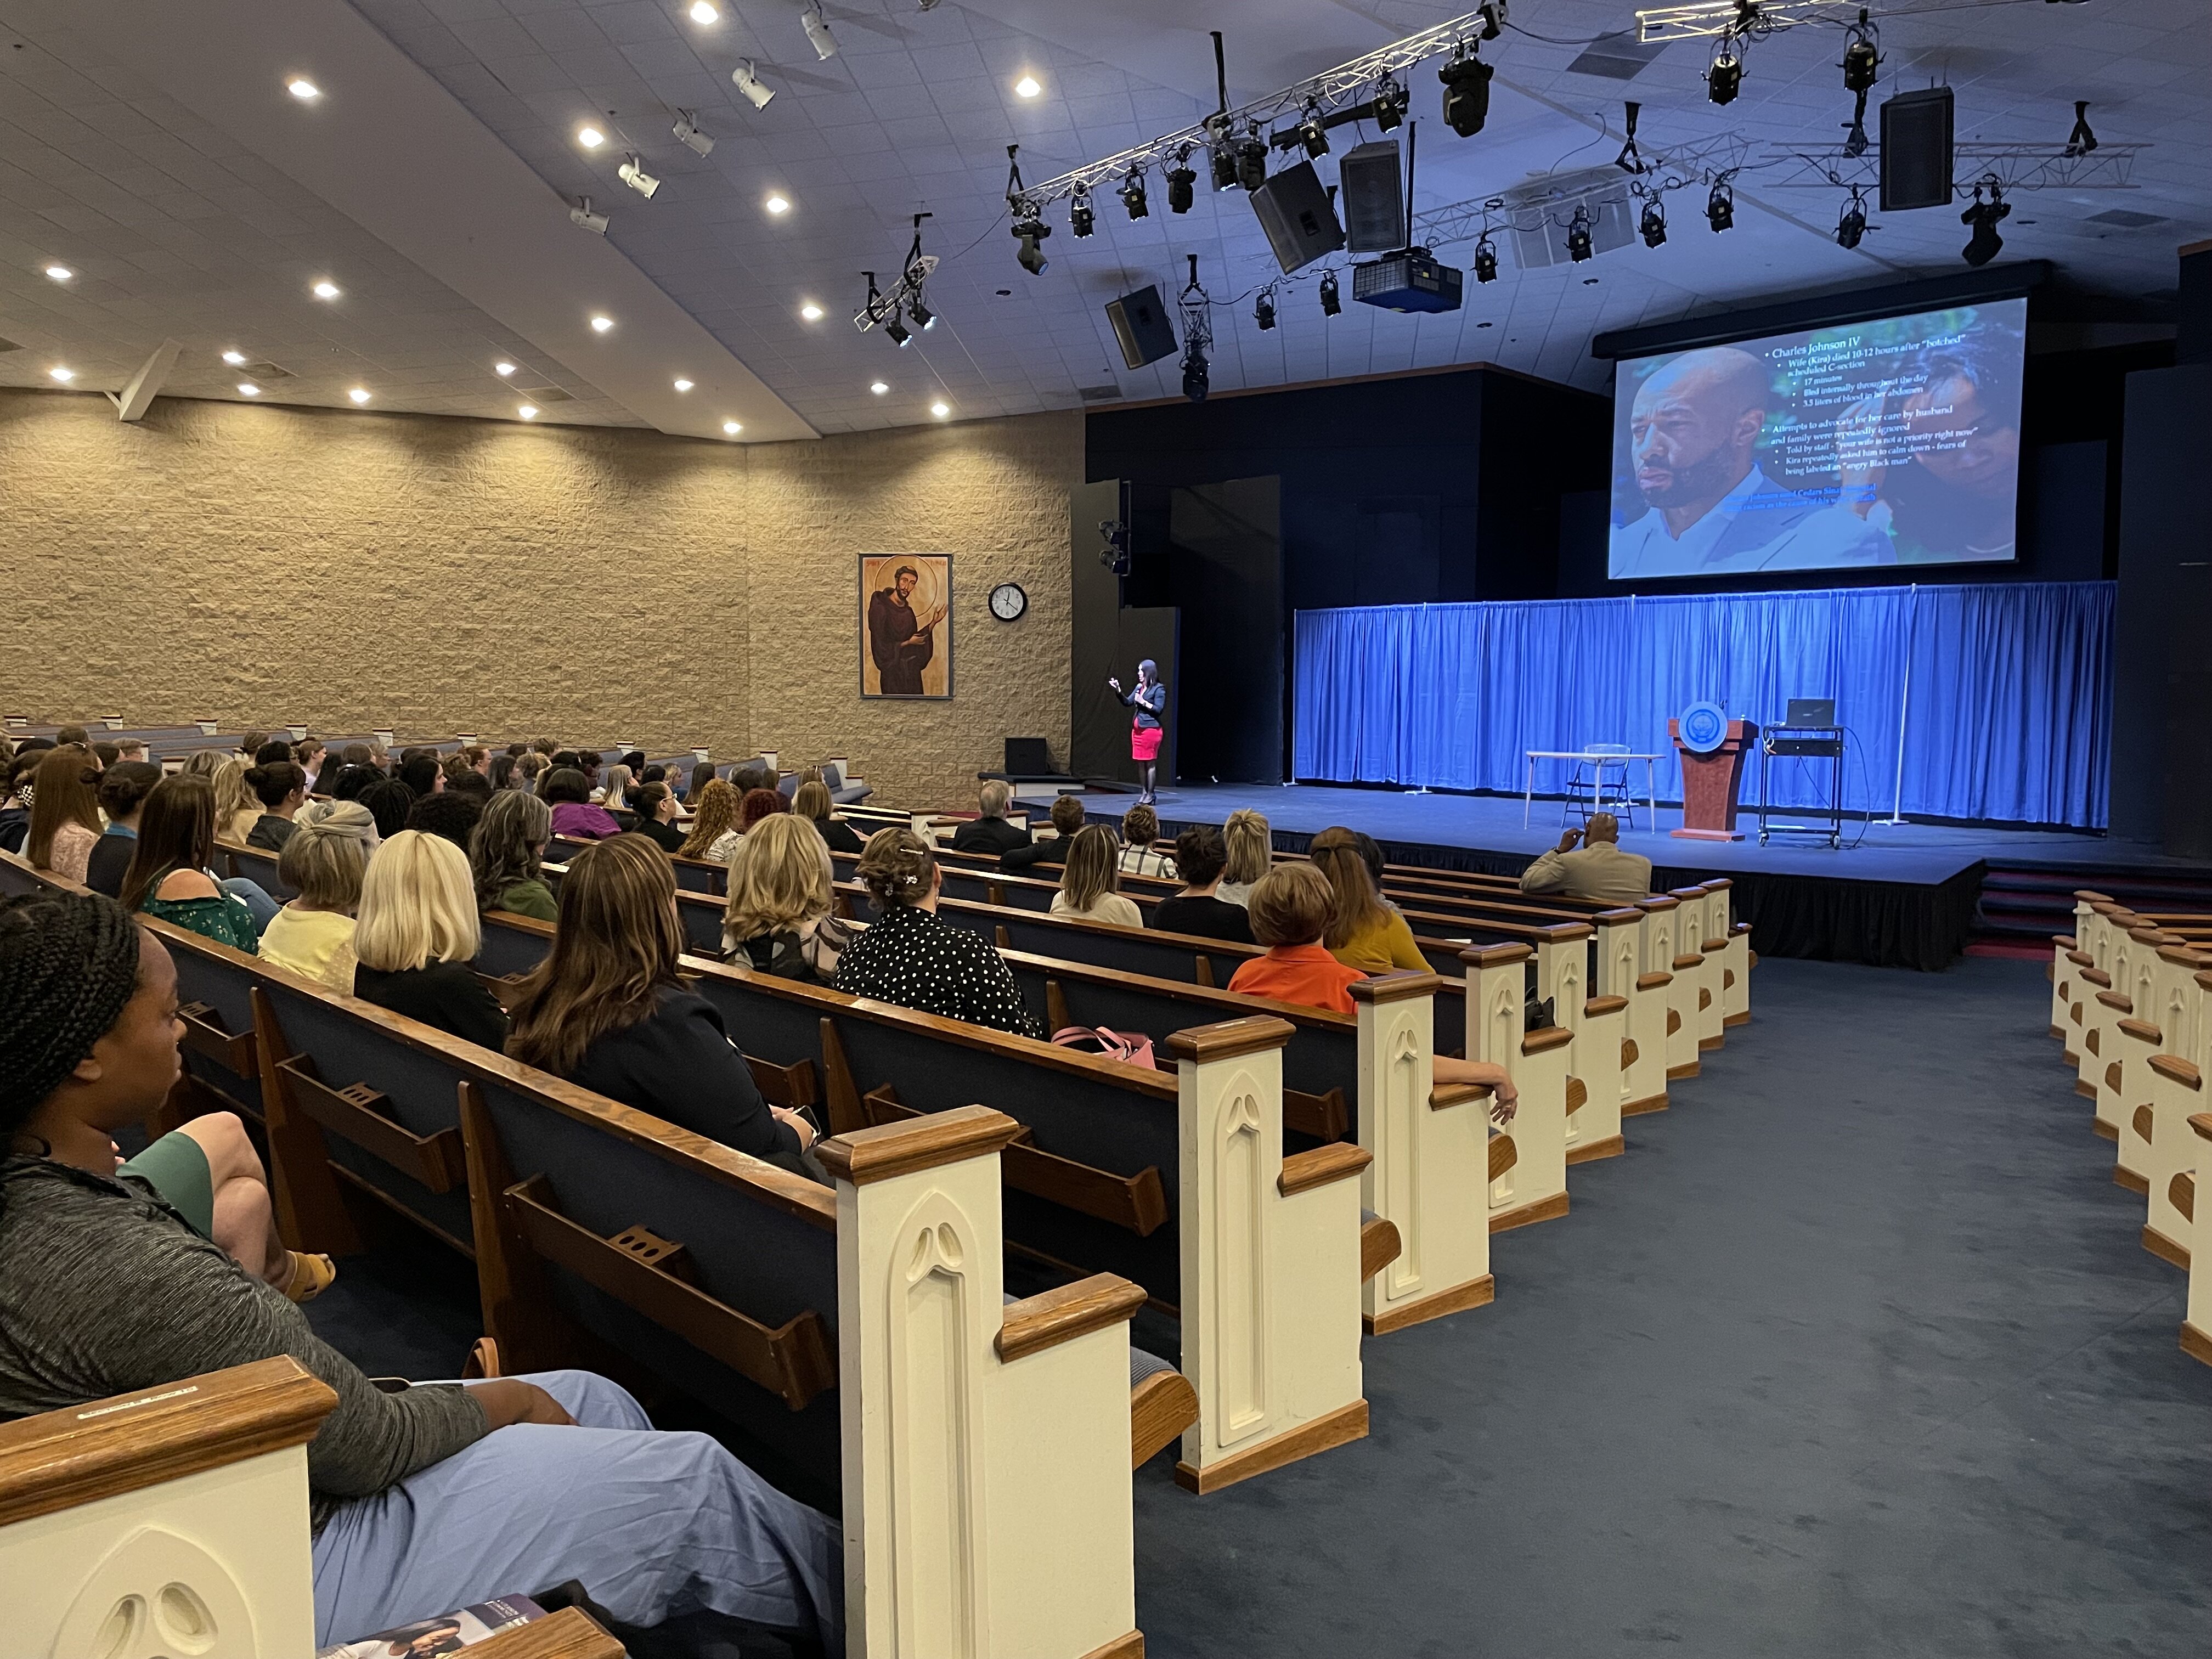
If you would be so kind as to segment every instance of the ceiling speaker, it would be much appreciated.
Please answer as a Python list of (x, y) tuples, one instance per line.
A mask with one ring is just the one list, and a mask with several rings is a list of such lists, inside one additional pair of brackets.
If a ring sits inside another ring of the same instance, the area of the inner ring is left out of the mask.
[(1339, 175), (1348, 249), (1353, 252), (1386, 252), (1405, 248), (1409, 241), (1399, 164), (1400, 146), (1395, 138), (1363, 143), (1346, 153), (1340, 164)]
[(1885, 100), (1880, 107), (1880, 208), (1885, 212), (1948, 205), (1953, 199), (1954, 143), (1954, 96), (1950, 88), (1938, 87), (1899, 94)]
[(1104, 308), (1127, 366), (1133, 370), (1172, 355), (1177, 349), (1174, 331), (1156, 284), (1109, 302)]
[(1309, 160), (1277, 173), (1250, 194), (1252, 206), (1283, 271), (1287, 275), (1344, 246), (1346, 239), (1328, 192)]

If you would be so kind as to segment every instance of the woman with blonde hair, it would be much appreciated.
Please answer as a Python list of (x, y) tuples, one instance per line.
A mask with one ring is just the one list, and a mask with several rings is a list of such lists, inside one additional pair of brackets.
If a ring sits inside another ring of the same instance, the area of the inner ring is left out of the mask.
[(346, 817), (328, 815), (308, 825), (295, 828), (278, 855), (278, 876), (296, 894), (264, 927), (258, 952), (264, 961), (321, 983), (343, 994), (353, 994), (356, 964), (353, 945), (356, 925), (354, 912), (361, 896), (367, 860), (367, 810), (350, 803), (345, 805)]
[(726, 781), (713, 778), (695, 791), (693, 822), (689, 835), (676, 852), (677, 858), (725, 863), (738, 842), (735, 829), (738, 802), (738, 792)]
[(846, 947), (839, 963), (836, 989), (1024, 1036), (1042, 1037), (1042, 1024), (1026, 1007), (1011, 972), (993, 945), (980, 934), (940, 918), (936, 913), (941, 895), (942, 874), (929, 848), (909, 828), (890, 827), (876, 832), (868, 842), (856, 872), (876, 906), (876, 921)]
[(185, 774), (208, 777), (211, 781), (228, 763), (239, 757), (225, 751), (208, 749), (193, 751), (180, 769)]
[(1425, 970), (1430, 964), (1417, 945), (1403, 915), (1382, 902), (1355, 832), (1344, 827), (1331, 827), (1315, 836), (1308, 849), (1312, 864), (1328, 878), (1334, 896), (1323, 943), (1337, 961), (1370, 975), (1400, 969)]
[(591, 800), (619, 817), (629, 816), (632, 811), (629, 797), (635, 787), (635, 774), (629, 765), (619, 762), (607, 767), (602, 775), (602, 786), (592, 791)]
[(455, 844), (443, 836), (404, 830), (385, 840), (368, 865), (353, 939), (356, 962), (354, 995), (495, 1051), (503, 1048), (507, 1034), (507, 1018), (471, 966), (481, 944), (481, 928), (468, 860)]
[(685, 938), (678, 915), (673, 867), (658, 848), (642, 838), (622, 836), (595, 844), (572, 858), (559, 893), (559, 914), (551, 951), (523, 983), (507, 1049), (512, 1057), (747, 1154), (799, 1170), (814, 1132), (803, 1116), (764, 1103), (716, 1008), (684, 985), (678, 969)]
[(1130, 927), (1142, 927), (1143, 914), (1133, 901), (1118, 892), (1119, 864), (1115, 836), (1109, 827), (1089, 824), (1076, 833), (1070, 845), (1059, 890), (1050, 903), (1051, 915), (1103, 922)]
[(100, 775), (88, 750), (69, 744), (46, 751), (37, 769), (24, 853), (33, 866), (82, 885), (86, 882), (89, 858), (102, 833), (96, 787)]
[(776, 977), (833, 983), (840, 956), (855, 931), (832, 914), (834, 877), (829, 850), (810, 820), (790, 812), (763, 819), (746, 838), (744, 857), (732, 863), (724, 923), (724, 945), (732, 961)]
[(227, 759), (213, 775), (218, 840), (243, 844), (261, 817), (261, 804), (247, 781), (248, 763), (241, 758), (233, 757)]
[(551, 812), (544, 801), (516, 789), (495, 793), (471, 834), (469, 860), (479, 910), (501, 910), (552, 923), (557, 910), (551, 890), (543, 878), (542, 854), (551, 836)]
[(791, 812), (812, 822), (830, 851), (859, 854), (865, 844), (850, 825), (834, 817), (834, 802), (827, 786), (817, 777), (799, 783), (791, 799)]
[(1217, 896), (1226, 902), (1241, 905), (1247, 904), (1251, 890), (1267, 872), (1272, 863), (1272, 832), (1267, 819), (1255, 810), (1241, 809), (1229, 815), (1223, 830), (1226, 859)]

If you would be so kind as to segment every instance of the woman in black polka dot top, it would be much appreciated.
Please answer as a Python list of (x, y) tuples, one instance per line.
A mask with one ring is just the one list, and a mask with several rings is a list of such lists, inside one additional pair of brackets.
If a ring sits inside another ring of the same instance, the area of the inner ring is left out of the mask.
[(841, 991), (1021, 1036), (1040, 1038), (1046, 1034), (1023, 1003), (1012, 975), (991, 944), (981, 935), (942, 919), (936, 914), (941, 884), (938, 865), (925, 843), (908, 829), (893, 828), (878, 831), (869, 841), (855, 872), (874, 899), (878, 918), (841, 954), (835, 983)]

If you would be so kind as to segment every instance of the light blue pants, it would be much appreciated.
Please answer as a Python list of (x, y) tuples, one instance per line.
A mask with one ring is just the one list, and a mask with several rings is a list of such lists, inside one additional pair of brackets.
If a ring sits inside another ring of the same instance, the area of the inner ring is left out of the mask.
[(218, 884), (222, 891), (242, 901), (254, 915), (258, 927), (265, 929), (282, 907), (257, 882), (246, 878), (220, 878)]
[(359, 1639), (398, 1625), (510, 1594), (531, 1595), (574, 1578), (617, 1620), (645, 1627), (702, 1608), (779, 1628), (813, 1632), (830, 1656), (842, 1653), (842, 1540), (838, 1523), (771, 1488), (708, 1435), (653, 1431), (639, 1404), (617, 1384), (589, 1372), (562, 1370), (526, 1376), (560, 1401), (578, 1426), (513, 1424), (375, 1496), (342, 1505), (313, 1543), (313, 1559), (318, 1645)]

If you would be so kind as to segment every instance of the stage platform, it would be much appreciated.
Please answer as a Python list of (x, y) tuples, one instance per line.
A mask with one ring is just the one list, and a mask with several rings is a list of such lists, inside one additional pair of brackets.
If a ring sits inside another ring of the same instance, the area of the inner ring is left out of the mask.
[[(2152, 884), (2171, 880), (2192, 887), (2212, 879), (2212, 869), (2097, 835), (1913, 824), (1889, 828), (1847, 821), (1842, 849), (1796, 836), (1757, 842), (1755, 811), (1738, 820), (1750, 832), (1739, 842), (1687, 841), (1664, 833), (1680, 816), (1662, 802), (1659, 829), (1624, 830), (1621, 847), (1651, 859), (1658, 890), (1726, 875), (1735, 883), (1735, 915), (1753, 925), (1753, 946), (1761, 953), (1940, 969), (1957, 957), (1974, 933), (1984, 878), (1992, 868), (2047, 874), (2053, 886), (2051, 932), (2067, 927), (2066, 885), (2095, 885), (2100, 873), (2124, 870)], [(1538, 798), (1524, 829), (1522, 798), (1303, 785), (1220, 785), (1163, 788), (1157, 806), (1164, 824), (1221, 823), (1235, 810), (1254, 808), (1269, 818), (1279, 849), (1298, 852), (1321, 830), (1340, 823), (1373, 835), (1393, 862), (1516, 875), (1536, 854), (1558, 842), (1563, 804)], [(1117, 821), (1129, 798), (1092, 792), (1091, 814), (1101, 822)], [(1042, 811), (1051, 797), (1023, 793), (1023, 803)]]

